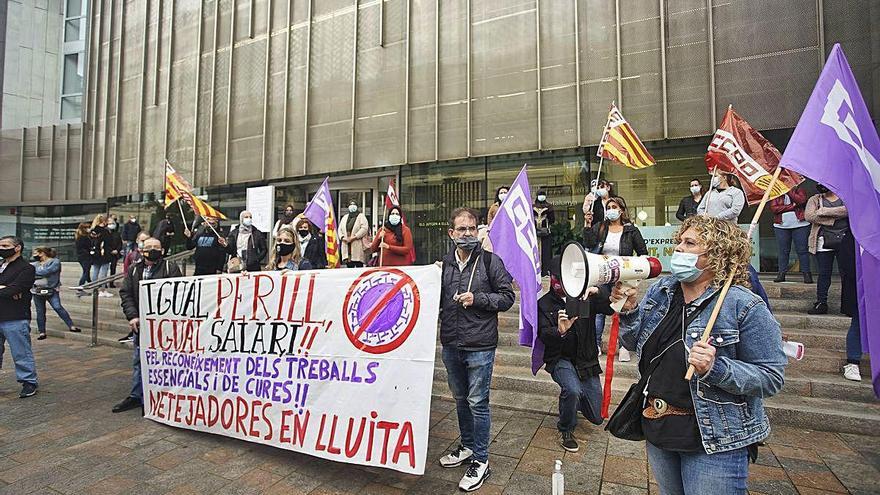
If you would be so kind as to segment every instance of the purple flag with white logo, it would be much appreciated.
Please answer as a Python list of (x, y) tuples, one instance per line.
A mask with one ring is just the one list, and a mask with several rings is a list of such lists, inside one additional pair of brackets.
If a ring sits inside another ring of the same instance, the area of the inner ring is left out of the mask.
[[(880, 140), (848, 62), (839, 44), (835, 44), (791, 139), (783, 155), (780, 165), (805, 175), (825, 185), (842, 199), (848, 211), (851, 230), (857, 243), (856, 254), (857, 284), (863, 352), (880, 356), (880, 304), (869, 304), (869, 297), (876, 298), (880, 291)], [(880, 359), (871, 359), (874, 394), (880, 398)]]
[(525, 164), (521, 171), (510, 188), (493, 221), (489, 235), (494, 251), (503, 261), (507, 270), (520, 287), (520, 344), (532, 347), (532, 370), (535, 375), (543, 364), (543, 344), (538, 338), (537, 317), (537, 302), (541, 284), (539, 264), (540, 260), (530, 190)]
[(327, 177), (311, 199), (304, 210), (303, 215), (306, 218), (321, 231), (324, 232), (326, 227), (325, 225), (328, 214), (333, 212), (333, 206), (332, 197), (330, 193), (328, 181), (330, 177)]

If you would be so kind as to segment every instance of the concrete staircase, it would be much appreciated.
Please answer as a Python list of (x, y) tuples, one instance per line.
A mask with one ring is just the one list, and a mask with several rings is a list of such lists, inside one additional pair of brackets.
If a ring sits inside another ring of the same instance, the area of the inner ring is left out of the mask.
[[(774, 313), (788, 338), (805, 344), (806, 352), (803, 361), (791, 361), (787, 368), (784, 388), (777, 396), (767, 399), (765, 404), (772, 424), (797, 426), (810, 429), (861, 434), (880, 434), (880, 402), (875, 399), (871, 388), (869, 359), (863, 359), (861, 367), (863, 380), (860, 384), (842, 378), (841, 369), (845, 361), (845, 340), (850, 318), (839, 314), (839, 284), (833, 285), (829, 297), (830, 315), (812, 316), (806, 313), (815, 298), (815, 286), (798, 283), (772, 283), (769, 278), (762, 281), (769, 295)], [(518, 301), (511, 310), (500, 315), (500, 334), (492, 385), (491, 401), (493, 405), (520, 410), (556, 413), (558, 387), (543, 369), (534, 377), (530, 371), (530, 349), (518, 345)], [(69, 338), (89, 342), (92, 309), (90, 297), (77, 298), (74, 291), (65, 289), (61, 291), (63, 303), (83, 333), (76, 334), (65, 331), (63, 322), (49, 309), (48, 326), (50, 336)], [(116, 339), (128, 333), (127, 323), (122, 315), (118, 297), (99, 299), (99, 317), (98, 338), (99, 344), (130, 348), (130, 344), (119, 344)], [(636, 358), (630, 363), (615, 363), (615, 374), (612, 386), (612, 404), (616, 405), (637, 377)], [(438, 397), (451, 398), (438, 342), (432, 393)], [(75, 285), (79, 275), (79, 265), (65, 262), (62, 280), (65, 287)], [(600, 362), (605, 369), (604, 354)], [(607, 347), (607, 329), (604, 342)]]

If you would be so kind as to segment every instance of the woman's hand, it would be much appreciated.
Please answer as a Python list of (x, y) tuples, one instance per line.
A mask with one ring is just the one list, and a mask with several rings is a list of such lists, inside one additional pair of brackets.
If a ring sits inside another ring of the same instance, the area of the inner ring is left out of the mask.
[(688, 359), (688, 363), (694, 367), (699, 376), (703, 376), (711, 370), (714, 365), (716, 351), (715, 347), (708, 343), (701, 341), (697, 341), (692, 345)]
[(615, 303), (625, 298), (626, 300), (621, 309), (624, 312), (630, 311), (636, 307), (637, 303), (636, 299), (638, 292), (637, 288), (629, 287), (624, 288), (620, 282), (617, 282), (613, 288), (610, 297), (611, 302)]
[(564, 309), (558, 311), (558, 317), (557, 322), (559, 334), (563, 336), (568, 332), (574, 323), (579, 317), (575, 317), (571, 319), (568, 318), (567, 314)]
[(389, 245), (385, 242), (384, 241), (380, 243), (380, 248), (384, 249), (388, 249), (389, 247)]

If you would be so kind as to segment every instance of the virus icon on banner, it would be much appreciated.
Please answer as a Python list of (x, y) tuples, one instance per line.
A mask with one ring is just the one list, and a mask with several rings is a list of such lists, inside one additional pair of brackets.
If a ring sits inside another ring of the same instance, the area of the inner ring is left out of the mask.
[(347, 293), (343, 307), (343, 322), (346, 334), (349, 339), (356, 348), (372, 354), (383, 354), (394, 350), (406, 341), (413, 329), (418, 318), (420, 303), (418, 287), (410, 276), (397, 269), (376, 269), (365, 272), (353, 282)]

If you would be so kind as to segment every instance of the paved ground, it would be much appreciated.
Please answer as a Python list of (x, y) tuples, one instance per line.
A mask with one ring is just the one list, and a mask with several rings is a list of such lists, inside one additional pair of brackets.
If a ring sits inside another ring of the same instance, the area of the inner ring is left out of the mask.
[[(457, 442), (457, 423), (452, 403), (436, 399), (432, 405), (432, 424), (429, 446), (429, 467), (424, 477), (404, 475), (387, 470), (335, 463), (299, 454), (222, 437), (172, 428), (142, 419), (136, 411), (112, 415), (109, 408), (128, 393), (130, 352), (107, 347), (89, 349), (81, 343), (51, 338), (35, 344), (41, 387), (38, 396), (24, 400), (17, 399), (18, 387), (11, 369), (0, 371), (0, 493), (90, 493), (106, 495), (119, 493), (232, 494), (257, 493), (300, 494), (340, 494), (454, 493), (464, 468), (445, 470), (435, 463), (442, 452)], [(579, 454), (563, 453), (556, 441), (555, 417), (494, 410), (490, 465), (494, 473), (479, 494), (550, 494), (550, 476), (554, 459), (564, 458), (567, 493), (637, 494), (660, 493), (650, 480), (643, 444), (616, 440), (595, 427), (582, 427), (577, 434), (582, 444)], [(780, 427), (760, 453), (759, 464), (751, 466), (750, 493), (784, 494), (855, 493), (880, 493), (880, 437), (825, 433)]]

